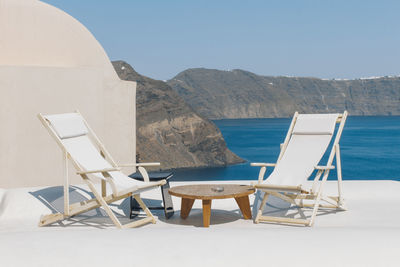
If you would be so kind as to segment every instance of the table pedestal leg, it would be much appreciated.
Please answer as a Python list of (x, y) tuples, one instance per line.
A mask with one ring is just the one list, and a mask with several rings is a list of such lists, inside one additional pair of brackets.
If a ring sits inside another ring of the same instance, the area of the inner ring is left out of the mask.
[(192, 208), (194, 201), (194, 199), (192, 199), (182, 198), (181, 207), (181, 209), (180, 214), (181, 218), (186, 219), (188, 216)]
[(239, 197), (235, 198), (236, 201), (241, 211), (244, 218), (247, 219), (251, 219), (252, 217), (249, 200), (248, 196), (242, 196), (244, 197)]
[(203, 210), (203, 226), (205, 227), (209, 227), (210, 223), (211, 209), (211, 200), (202, 200)]

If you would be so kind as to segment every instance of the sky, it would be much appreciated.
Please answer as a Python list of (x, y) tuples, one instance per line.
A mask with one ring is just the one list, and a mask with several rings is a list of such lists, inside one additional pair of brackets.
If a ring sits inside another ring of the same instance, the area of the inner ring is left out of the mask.
[(117, 0), (46, 0), (44, 1), (65, 11), (83, 23), (103, 46), (111, 60), (125, 60), (140, 73), (155, 79), (168, 80), (188, 68), (206, 68), (226, 70), (243, 69), (262, 75), (285, 76), (299, 76), (325, 78), (357, 78), (375, 76), (400, 75), (400, 1), (388, 1), (322, 0), (318, 1), (298, 0), (255, 1), (217, 0), (165, 0), (161, 1)]

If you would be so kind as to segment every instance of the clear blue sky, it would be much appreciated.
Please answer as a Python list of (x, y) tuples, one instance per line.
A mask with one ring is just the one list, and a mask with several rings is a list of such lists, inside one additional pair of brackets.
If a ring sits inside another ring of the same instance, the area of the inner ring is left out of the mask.
[(165, 0), (161, 1), (115, 0), (45, 0), (49, 3), (65, 11), (75, 17), (89, 29), (104, 47), (111, 60), (121, 59), (131, 64), (139, 73), (158, 79), (169, 79), (185, 69), (197, 67), (213, 68), (226, 70), (240, 68), (264, 75), (310, 76), (324, 78), (353, 78), (373, 76), (400, 75), (400, 1), (355, 1), (349, 0), (291, 1), (287, 0), (265, 1), (208, 0), (184, 1)]

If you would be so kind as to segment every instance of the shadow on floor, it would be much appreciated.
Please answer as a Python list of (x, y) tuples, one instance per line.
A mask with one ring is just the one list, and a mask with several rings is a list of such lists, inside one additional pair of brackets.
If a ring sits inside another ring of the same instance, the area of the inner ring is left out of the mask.
[[(166, 219), (163, 211), (157, 210), (152, 213), (157, 215), (159, 220), (165, 223), (170, 224), (188, 226), (203, 227), (203, 223), (202, 208), (195, 208), (190, 211), (189, 216), (185, 219), (180, 218), (180, 210), (175, 210), (174, 214), (170, 219)], [(211, 210), (210, 226), (215, 225), (223, 224), (239, 220), (239, 219), (243, 219), (239, 209), (228, 211), (230, 210), (212, 209)]]
[[(267, 203), (263, 209), (263, 215), (268, 216), (289, 218), (310, 219), (311, 217), (313, 208), (304, 207), (302, 208), (291, 204), (277, 197), (273, 196), (269, 196)], [(345, 211), (340, 209), (335, 209), (323, 208), (319, 207), (317, 214), (316, 219), (321, 216), (330, 215), (340, 213)], [(256, 195), (254, 203), (252, 210), (253, 218), (255, 218), (262, 198), (262, 195)], [(301, 225), (289, 224), (288, 225), (292, 226), (296, 226), (305, 227)], [(262, 223), (266, 223), (279, 224), (274, 222), (259, 222)], [(286, 224), (285, 222), (281, 224)], [(259, 194), (259, 192), (255, 193)]]
[[(79, 227), (85, 227), (90, 226), (98, 228), (105, 228), (115, 226), (102, 208), (96, 208), (81, 214), (73, 216), (48, 226), (46, 227), (72, 227), (70, 226)], [(29, 193), (50, 209), (52, 214), (64, 212), (64, 192), (62, 186), (54, 186), (35, 191)], [(129, 219), (130, 209), (130, 197), (117, 204), (113, 203), (108, 204), (122, 224), (125, 224), (138, 219), (140, 219), (145, 216), (141, 214), (132, 220)], [(96, 197), (91, 192), (80, 187), (74, 186), (69, 186), (69, 196), (71, 204), (89, 200)], [(146, 204), (158, 206), (162, 201), (150, 199), (143, 199)]]

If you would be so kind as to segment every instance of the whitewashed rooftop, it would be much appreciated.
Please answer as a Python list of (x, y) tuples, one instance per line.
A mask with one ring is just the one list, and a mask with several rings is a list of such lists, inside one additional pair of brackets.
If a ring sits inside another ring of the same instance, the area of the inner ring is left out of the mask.
[[(211, 224), (209, 228), (202, 228), (202, 216), (201, 201), (197, 200), (188, 218), (184, 220), (179, 217), (180, 199), (173, 196), (175, 215), (166, 221), (162, 211), (152, 211), (158, 219), (157, 224), (149, 224), (140, 228), (117, 230), (102, 210), (92, 211), (51, 226), (38, 228), (40, 214), (51, 213), (50, 207), (62, 210), (62, 188), (42, 188), (0, 189), (0, 266), (92, 266), (96, 265), (101, 266), (254, 266), (260, 264), (267, 266), (399, 266), (400, 218), (400, 183), (393, 181), (345, 181), (343, 186), (348, 211), (335, 211), (321, 210), (313, 227), (296, 226), (260, 223), (255, 225), (251, 220), (243, 220), (234, 199), (213, 200), (212, 205)], [(284, 203), (272, 198), (271, 206), (263, 212), (275, 212), (288, 216), (293, 215), (300, 216), (296, 209), (287, 209)], [(161, 195), (158, 189), (141, 195), (148, 204), (161, 204)], [(130, 206), (126, 200), (112, 206), (116, 213), (120, 214), (123, 222), (128, 222), (126, 215)], [(83, 200), (85, 186), (72, 187), (71, 200)], [(326, 192), (335, 192), (336, 182), (327, 182)], [(37, 197), (39, 193), (49, 201), (47, 208)], [(249, 181), (232, 181), (228, 183), (249, 184)], [(171, 186), (188, 184), (172, 182)], [(254, 199), (253, 194), (250, 200), (251, 205)]]

